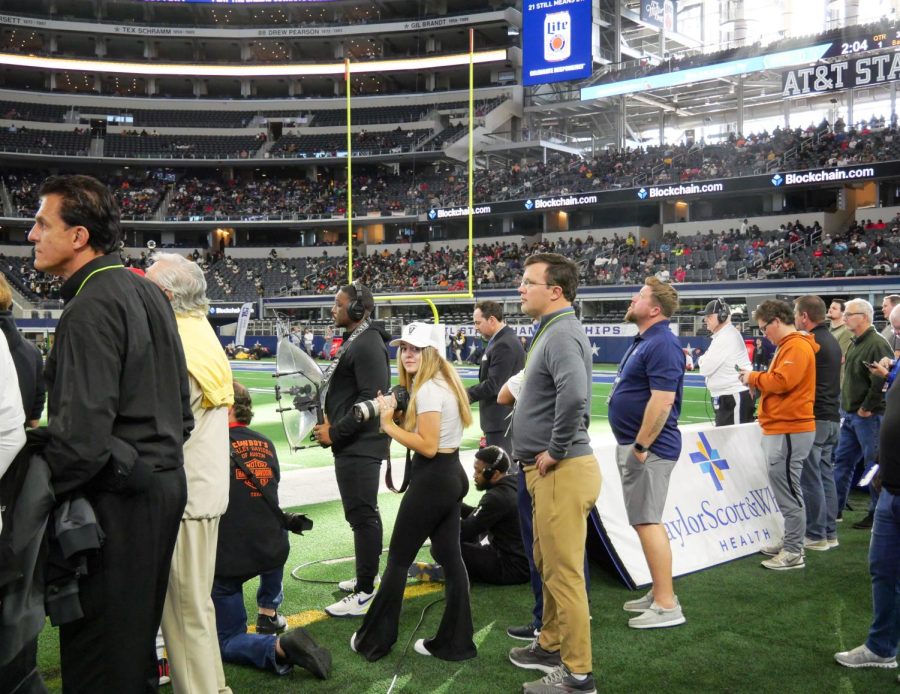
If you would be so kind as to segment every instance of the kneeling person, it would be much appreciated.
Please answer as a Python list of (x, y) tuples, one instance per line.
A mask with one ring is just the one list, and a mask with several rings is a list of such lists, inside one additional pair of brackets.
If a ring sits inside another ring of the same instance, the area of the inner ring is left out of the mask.
[[(519, 528), (517, 500), (517, 477), (508, 474), (510, 463), (509, 455), (499, 446), (488, 446), (475, 453), (474, 480), (477, 490), (485, 492), (477, 506), (462, 505), (461, 540), (462, 557), (471, 581), (497, 585), (527, 584), (530, 577), (529, 566)], [(410, 569), (410, 576), (438, 580), (444, 578), (441, 566), (434, 564), (416, 563)], [(489, 544), (480, 542), (485, 536)]]
[[(283, 600), (282, 585), (283, 568), (290, 550), (287, 532), (261, 492), (264, 488), (276, 504), (280, 470), (274, 446), (267, 438), (248, 428), (252, 415), (252, 404), (247, 388), (234, 381), (235, 402), (229, 413), (229, 421), (232, 459), (228, 508), (221, 520), (212, 595), (216, 616), (217, 630), (222, 659), (228, 662), (272, 670), (279, 674), (288, 674), (295, 665), (305, 668), (320, 679), (327, 679), (331, 664), (330, 652), (316, 644), (305, 630), (299, 628), (280, 636), (276, 635), (286, 628), (286, 621), (276, 610)], [(257, 600), (259, 611), (256, 634), (247, 633), (247, 618), (243, 595), (243, 583), (258, 575), (260, 579)], [(235, 459), (241, 461), (254, 475), (256, 481), (249, 481)]]

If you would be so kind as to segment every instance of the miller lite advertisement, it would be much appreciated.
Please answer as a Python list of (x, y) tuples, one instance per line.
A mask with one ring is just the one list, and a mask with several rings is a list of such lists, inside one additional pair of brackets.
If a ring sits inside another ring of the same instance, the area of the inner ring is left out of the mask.
[(591, 75), (592, 69), (591, 39), (592, 27), (592, 13), (590, 0), (526, 0), (523, 4), (523, 24), (522, 39), (523, 61), (523, 84), (532, 85), (569, 80), (582, 79)]

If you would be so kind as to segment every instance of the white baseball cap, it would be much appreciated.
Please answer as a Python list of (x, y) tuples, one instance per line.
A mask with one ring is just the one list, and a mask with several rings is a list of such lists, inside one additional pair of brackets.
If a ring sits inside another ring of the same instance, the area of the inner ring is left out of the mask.
[(429, 324), (421, 322), (411, 322), (403, 327), (401, 338), (390, 341), (390, 346), (398, 346), (402, 343), (408, 344), (421, 349), (430, 346), (435, 348), (442, 357), (445, 355), (445, 327), (441, 324)]

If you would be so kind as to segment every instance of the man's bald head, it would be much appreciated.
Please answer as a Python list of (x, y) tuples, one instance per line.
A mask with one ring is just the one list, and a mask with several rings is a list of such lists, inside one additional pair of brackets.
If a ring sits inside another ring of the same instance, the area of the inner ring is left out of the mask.
[(896, 332), (900, 333), (900, 303), (894, 307), (890, 314), (889, 318), (891, 325)]

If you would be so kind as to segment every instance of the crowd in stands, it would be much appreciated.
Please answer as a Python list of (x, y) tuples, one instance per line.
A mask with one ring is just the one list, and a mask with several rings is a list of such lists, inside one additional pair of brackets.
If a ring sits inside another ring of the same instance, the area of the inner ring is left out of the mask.
[[(679, 183), (768, 172), (838, 166), (900, 159), (900, 140), (896, 126), (875, 119), (849, 127), (841, 120), (800, 129), (782, 129), (743, 136), (733, 135), (720, 144), (697, 143), (680, 145), (603, 151), (587, 157), (551, 151), (545, 158), (519, 160), (475, 172), (473, 197), (476, 203), (568, 194), (653, 184)], [(341, 170), (335, 171), (332, 178), (324, 177), (317, 183), (295, 178), (226, 180), (188, 175), (178, 183), (178, 193), (165, 211), (165, 217), (172, 220), (207, 219), (285, 218), (296, 215), (343, 214), (347, 204)], [(401, 171), (354, 179), (354, 204), (357, 211), (384, 210), (419, 215), (433, 207), (464, 205), (468, 199), (467, 173), (461, 165), (444, 161)], [(164, 156), (204, 157), (220, 156), (239, 139), (226, 137), (190, 138), (192, 145), (181, 151), (183, 136), (137, 135), (110, 136), (127, 143), (149, 143), (150, 150)], [(148, 216), (165, 192), (160, 184), (155, 195), (143, 188), (135, 192), (133, 184), (123, 206), (132, 218)], [(357, 133), (357, 145), (376, 151), (383, 147), (412, 147), (403, 144), (414, 131), (397, 130), (384, 133)], [(338, 151), (317, 146), (305, 150), (297, 144), (312, 136), (285, 135), (274, 144), (274, 156), (330, 156)], [(26, 217), (34, 189), (30, 178), (18, 183), (5, 176), (18, 215)], [(249, 136), (236, 153), (240, 157), (258, 150), (263, 140)], [(341, 148), (345, 142), (337, 134), (326, 145)], [(462, 136), (463, 125), (446, 129)], [(111, 188), (122, 188), (121, 181), (110, 180)], [(127, 148), (107, 151), (125, 156)]]
[[(518, 244), (510, 242), (474, 245), (474, 289), (514, 288), (520, 280), (524, 258), (535, 252), (557, 252), (577, 261), (582, 285), (637, 285), (649, 274), (670, 283), (719, 281), (741, 279), (844, 277), (900, 274), (900, 214), (895, 219), (853, 222), (842, 233), (826, 234), (816, 223), (808, 227), (797, 221), (784, 223), (776, 230), (762, 230), (745, 222), (739, 228), (684, 237), (668, 231), (658, 242), (630, 235), (596, 239), (592, 237)], [(332, 294), (346, 281), (346, 260), (323, 251), (319, 257), (281, 259), (274, 248), (266, 258), (234, 258), (221, 251), (215, 253), (194, 251), (189, 255), (205, 271), (212, 300), (249, 300), (260, 296)], [(354, 276), (378, 293), (462, 291), (468, 290), (468, 255), (464, 249), (436, 248), (426, 243), (423, 247), (374, 251), (354, 258)], [(32, 301), (58, 298), (58, 282), (34, 270), (30, 262), (11, 257), (0, 264), (15, 286)], [(148, 260), (148, 253), (125, 259), (126, 264), (144, 268)]]

